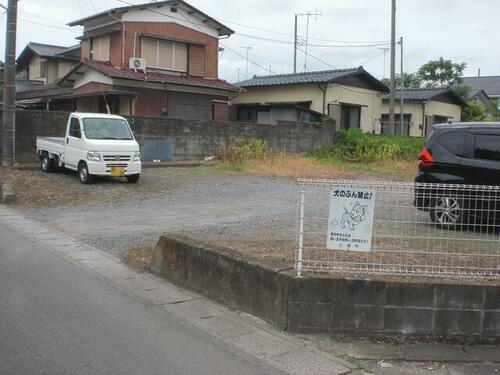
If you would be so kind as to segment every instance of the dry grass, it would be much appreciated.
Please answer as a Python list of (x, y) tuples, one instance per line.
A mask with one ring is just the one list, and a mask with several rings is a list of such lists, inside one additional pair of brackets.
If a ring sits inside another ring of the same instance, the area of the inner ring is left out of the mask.
[(300, 156), (277, 154), (262, 159), (254, 160), (239, 164), (223, 163), (219, 164), (219, 168), (231, 171), (243, 171), (249, 173), (268, 176), (279, 177), (297, 178), (301, 177), (310, 178), (358, 179), (367, 179), (372, 180), (376, 179), (385, 180), (412, 181), (415, 176), (417, 170), (415, 161), (381, 161), (370, 163), (347, 163), (334, 160), (328, 161), (319, 161), (312, 158)]
[(148, 271), (151, 264), (152, 258), (154, 251), (155, 246), (142, 246), (140, 247), (134, 247), (127, 250), (123, 258), (123, 260), (126, 264), (132, 268), (141, 272)]
[(20, 206), (34, 208), (50, 205), (78, 204), (85, 202), (89, 197), (88, 192), (82, 191), (73, 191), (68, 186), (62, 185), (60, 180), (56, 178), (49, 178), (56, 174), (44, 174), (37, 170), (3, 169), (0, 173), (2, 177), (0, 179), (5, 183), (11, 184), (14, 188), (16, 193), (16, 200), (14, 203), (15, 206)]
[(269, 158), (249, 162), (245, 170), (250, 173), (275, 176), (278, 177), (291, 177), (296, 178), (301, 177), (322, 178), (326, 178), (334, 176), (337, 178), (352, 178), (356, 175), (351, 171), (337, 165), (320, 163), (312, 159), (298, 156), (277, 155)]

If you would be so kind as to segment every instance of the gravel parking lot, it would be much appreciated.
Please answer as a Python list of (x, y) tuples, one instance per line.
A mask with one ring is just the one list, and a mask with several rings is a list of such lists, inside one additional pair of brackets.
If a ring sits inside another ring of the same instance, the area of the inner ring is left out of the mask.
[[(294, 178), (277, 178), (227, 170), (215, 166), (194, 168), (171, 168), (145, 169), (140, 183), (135, 185), (116, 179), (101, 179), (91, 185), (81, 185), (74, 173), (68, 172), (45, 174), (38, 171), (17, 171), (14, 177), (19, 198), (17, 207), (36, 220), (42, 221), (78, 239), (119, 257), (127, 256), (127, 263), (143, 268), (148, 263), (152, 248), (162, 233), (180, 233), (206, 242), (231, 248), (236, 252), (258, 258), (284, 268), (293, 266), (296, 248), (297, 184)], [(383, 206), (375, 223), (373, 260), (361, 254), (336, 254), (336, 260), (352, 261), (358, 257), (376, 264), (415, 264), (444, 265), (450, 262), (454, 265), (478, 263), (480, 259), (494, 260), (499, 257), (469, 257), (479, 253), (475, 247), (480, 239), (487, 239), (485, 245), (497, 243), (490, 239), (494, 234), (485, 235), (466, 231), (446, 231), (430, 226), (428, 214), (415, 210), (411, 202), (413, 193), (409, 192), (404, 202), (393, 202), (393, 208)], [(311, 242), (310, 237), (305, 238), (304, 259), (331, 260), (331, 251), (307, 250), (308, 245), (324, 247), (326, 219), (315, 223), (321, 227), (314, 230), (319, 237)], [(306, 197), (313, 212), (315, 216), (326, 217), (328, 197), (324, 193), (315, 195), (320, 206), (311, 205), (311, 196)], [(454, 252), (450, 245), (459, 244), (457, 249), (467, 257), (449, 254), (444, 259), (439, 249), (443, 246)], [(432, 251), (427, 257), (411, 257), (411, 251), (418, 245)], [(383, 224), (383, 220), (393, 221), (398, 217), (411, 219), (400, 227)], [(391, 239), (392, 234), (410, 234), (407, 240)], [(421, 239), (420, 231), (430, 237), (443, 238), (438, 241)], [(371, 177), (376, 181), (384, 178), (379, 175)], [(491, 255), (498, 254), (496, 246)], [(349, 277), (355, 276), (345, 269)], [(472, 246), (469, 252), (466, 242)], [(476, 240), (464, 242), (468, 238)]]
[(38, 171), (26, 172), (41, 180), (37, 183), (62, 197), (60, 205), (56, 198), (50, 203), (37, 201), (32, 208), (21, 203), (21, 209), (31, 217), (44, 222), (72, 236), (117, 256), (122, 256), (128, 248), (154, 245), (162, 233), (170, 232), (181, 233), (217, 244), (233, 247), (243, 253), (248, 252), (271, 261), (290, 264), (294, 256), (295, 236), (296, 182), (292, 179), (266, 177), (226, 171), (212, 167), (194, 168), (145, 169), (140, 184), (132, 185), (119, 180), (102, 179), (90, 186), (80, 185), (75, 175), (68, 172), (45, 175)]

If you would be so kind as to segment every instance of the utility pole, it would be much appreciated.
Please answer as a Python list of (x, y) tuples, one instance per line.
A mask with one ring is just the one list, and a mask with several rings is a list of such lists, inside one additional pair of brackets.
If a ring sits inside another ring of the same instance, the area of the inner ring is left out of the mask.
[(391, 0), (391, 46), (390, 79), (390, 85), (389, 118), (389, 125), (388, 134), (393, 135), (395, 131), (395, 81), (396, 47), (396, 37), (395, 33), (396, 15), (396, 0)]
[(401, 55), (400, 59), (401, 59), (400, 63), (401, 63), (400, 69), (401, 79), (401, 86), (400, 109), (400, 125), (401, 135), (403, 135), (404, 127), (404, 120), (403, 122), (404, 114), (404, 80), (403, 59), (403, 37), (400, 38)]
[(294, 53), (293, 68), (293, 72), (295, 75), (297, 68), (297, 28), (298, 18), (298, 14), (295, 14), (294, 34)]
[(386, 47), (382, 47), (384, 48), (378, 48), (378, 49), (383, 51), (383, 71), (381, 79), (386, 78), (386, 54), (390, 49)]
[(2, 166), (9, 167), (14, 164), (15, 122), (15, 97), (16, 93), (15, 88), (15, 65), (16, 43), (17, 21), (17, 6), (18, 0), (8, 0), (7, 18), (6, 27), (5, 61), (4, 66), (4, 82), (3, 105), (2, 147)]
[(298, 33), (297, 29), (298, 21), (298, 16), (307, 16), (306, 41), (305, 39), (305, 57), (303, 71), (307, 71), (307, 67), (308, 45), (309, 23), (309, 18), (314, 15), (317, 20), (317, 16), (322, 16), (322, 13), (316, 9), (314, 14), (310, 12), (304, 13), (295, 14), (294, 40), (294, 73), (298, 72), (297, 71), (297, 60), (298, 38)]
[(249, 60), (249, 50), (250, 50), (253, 48), (248, 46), (243, 46), (239, 48), (241, 48), (246, 50), (246, 67), (245, 80), (248, 79)]

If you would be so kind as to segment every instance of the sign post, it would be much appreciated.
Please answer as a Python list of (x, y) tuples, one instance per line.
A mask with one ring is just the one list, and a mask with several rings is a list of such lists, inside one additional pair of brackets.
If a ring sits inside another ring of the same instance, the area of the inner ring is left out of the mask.
[(375, 204), (375, 191), (367, 189), (360, 189), (341, 187), (333, 187), (331, 192), (328, 225), (327, 244), (326, 249), (361, 252), (370, 252)]

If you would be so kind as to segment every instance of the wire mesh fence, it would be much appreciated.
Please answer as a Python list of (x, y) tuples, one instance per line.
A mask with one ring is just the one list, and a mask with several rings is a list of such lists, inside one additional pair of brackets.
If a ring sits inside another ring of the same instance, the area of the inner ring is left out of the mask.
[(299, 276), (303, 270), (317, 272), (335, 272), (342, 271), (364, 274), (438, 276), (500, 278), (500, 244), (499, 239), (500, 217), (500, 187), (487, 186), (407, 183), (298, 179), (298, 212), (296, 266)]

